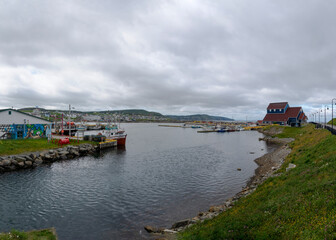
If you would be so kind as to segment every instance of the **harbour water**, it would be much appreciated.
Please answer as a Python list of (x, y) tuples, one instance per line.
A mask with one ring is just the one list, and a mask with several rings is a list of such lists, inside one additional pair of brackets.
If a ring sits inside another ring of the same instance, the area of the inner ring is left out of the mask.
[(12, 229), (26, 230), (55, 227), (60, 240), (81, 239), (147, 239), (151, 237), (143, 230), (143, 225), (152, 225), (162, 227), (168, 227), (176, 221), (195, 216), (198, 212), (207, 210), (209, 206), (223, 203), (228, 198), (239, 192), (253, 174), (257, 166), (253, 160), (272, 150), (262, 141), (257, 141), (262, 135), (256, 131), (224, 133), (199, 133), (194, 129), (158, 127), (158, 124), (135, 123), (122, 125), (128, 133), (126, 149), (116, 149), (103, 152), (100, 156), (85, 157), (69, 161), (57, 162), (30, 170), (0, 174), (0, 232), (8, 231)]

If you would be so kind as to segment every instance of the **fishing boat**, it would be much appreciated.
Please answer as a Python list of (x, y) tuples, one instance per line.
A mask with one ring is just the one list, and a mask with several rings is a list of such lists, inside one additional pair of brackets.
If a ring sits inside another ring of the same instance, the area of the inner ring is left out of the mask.
[(106, 139), (117, 140), (117, 146), (125, 146), (126, 144), (126, 139), (127, 135), (124, 130), (117, 129), (113, 129), (108, 131), (109, 133), (106, 137), (108, 138)]
[(116, 140), (117, 142), (117, 146), (124, 146), (126, 145), (126, 141), (127, 135), (125, 132), (125, 130), (120, 128), (120, 124), (118, 127), (118, 124), (113, 124), (111, 123), (107, 125), (106, 124), (105, 129), (102, 133), (106, 138), (106, 140)]

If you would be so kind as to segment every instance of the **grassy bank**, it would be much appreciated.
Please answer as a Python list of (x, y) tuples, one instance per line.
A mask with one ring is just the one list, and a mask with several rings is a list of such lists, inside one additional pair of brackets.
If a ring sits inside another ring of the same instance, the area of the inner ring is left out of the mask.
[[(27, 152), (41, 151), (42, 150), (48, 149), (59, 148), (58, 144), (52, 143), (53, 142), (48, 142), (47, 139), (22, 139), (18, 140), (0, 140), (0, 156), (19, 154)], [(91, 142), (83, 141), (79, 141), (79, 143), (76, 142), (78, 141), (74, 141), (70, 143), (72, 144), (70, 145), (78, 145), (84, 143), (93, 143)]]
[(39, 230), (27, 232), (20, 232), (22, 231), (13, 230), (9, 233), (0, 233), (0, 240), (14, 240), (12, 239), (21, 240), (56, 240), (57, 238), (55, 233), (53, 229), (46, 229), (42, 230)]
[[(310, 125), (302, 128), (286, 128), (278, 137), (294, 137), (295, 141), (291, 145), (292, 151), (279, 171), (282, 175), (278, 177), (271, 178), (258, 187), (254, 193), (238, 201), (234, 207), (215, 218), (194, 226), (179, 235), (180, 239), (286, 239), (336, 239), (336, 233), (336, 185), (335, 171), (336, 167), (336, 137), (331, 135), (328, 131), (320, 129), (315, 131), (314, 126)], [(285, 170), (289, 163), (295, 163), (297, 167), (287, 172)]]
[(334, 118), (327, 123), (330, 124), (336, 125), (336, 118)]

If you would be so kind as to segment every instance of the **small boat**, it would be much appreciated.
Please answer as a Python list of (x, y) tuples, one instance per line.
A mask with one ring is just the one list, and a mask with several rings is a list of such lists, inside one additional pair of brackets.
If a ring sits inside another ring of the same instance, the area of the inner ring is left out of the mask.
[(216, 130), (218, 131), (216, 132), (227, 132), (227, 129), (225, 128), (221, 128)]
[(100, 130), (101, 130), (101, 126), (97, 124), (88, 124), (90, 125), (85, 125), (87, 126), (87, 130), (97, 130), (95, 131)]
[(76, 126), (76, 129), (79, 131), (86, 131), (87, 130), (87, 126), (83, 125), (78, 125), (80, 126)]
[(113, 130), (118, 129), (117, 125), (110, 125), (112, 126), (106, 125), (105, 128), (105, 130)]
[(217, 132), (217, 130), (212, 126), (204, 126), (201, 128), (203, 129), (196, 132), (200, 133), (204, 133), (213, 132)]

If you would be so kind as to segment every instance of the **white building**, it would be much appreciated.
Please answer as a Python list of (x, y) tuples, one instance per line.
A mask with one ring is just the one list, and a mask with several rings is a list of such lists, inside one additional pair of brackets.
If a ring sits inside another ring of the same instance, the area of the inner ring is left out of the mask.
[(102, 119), (101, 116), (97, 115), (85, 115), (87, 116), (83, 116), (83, 120), (86, 121), (100, 121)]
[(29, 114), (13, 109), (4, 109), (0, 111), (0, 138), (10, 138), (14, 139), (38, 136), (44, 136), (47, 129), (51, 129), (52, 122), (39, 117), (33, 116)]

